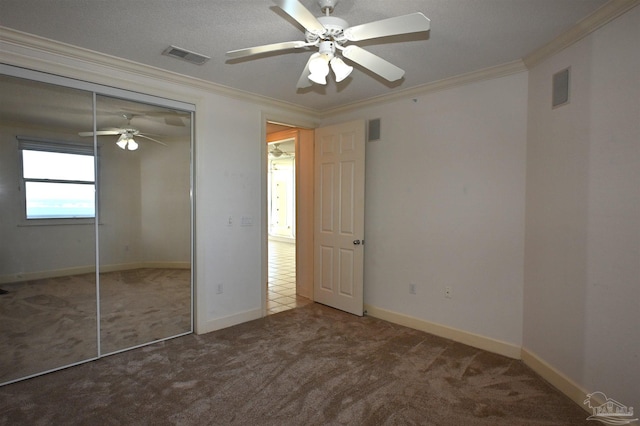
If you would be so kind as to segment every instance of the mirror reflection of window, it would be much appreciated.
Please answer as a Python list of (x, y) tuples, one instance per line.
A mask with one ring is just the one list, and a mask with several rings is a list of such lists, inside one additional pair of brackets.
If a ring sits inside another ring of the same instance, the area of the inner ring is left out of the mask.
[(92, 147), (48, 143), (44, 142), (32, 143), (21, 141), (22, 164), (26, 213), (26, 219), (56, 219), (95, 218), (95, 160)]

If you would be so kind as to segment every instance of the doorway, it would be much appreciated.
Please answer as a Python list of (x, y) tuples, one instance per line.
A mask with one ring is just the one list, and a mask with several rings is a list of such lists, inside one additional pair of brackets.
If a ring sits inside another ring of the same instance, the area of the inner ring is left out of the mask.
[[(301, 152), (304, 158), (305, 149), (300, 150), (301, 138), (308, 131), (279, 123), (267, 122), (266, 130), (267, 154), (267, 204), (267, 259), (268, 265), (266, 289), (266, 313), (269, 315), (302, 306), (311, 302), (306, 284), (304, 259), (308, 242), (306, 238), (299, 242), (298, 233), (300, 226), (298, 217), (301, 207), (301, 198), (304, 205), (306, 196), (300, 197), (300, 176), (306, 175), (299, 169), (306, 163), (300, 159)], [(307, 219), (302, 218), (303, 228)], [(305, 235), (304, 228), (301, 233)]]

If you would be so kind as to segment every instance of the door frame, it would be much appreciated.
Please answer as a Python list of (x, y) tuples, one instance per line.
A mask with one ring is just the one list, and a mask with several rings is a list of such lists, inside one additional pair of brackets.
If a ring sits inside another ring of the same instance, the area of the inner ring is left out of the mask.
[[(267, 166), (268, 162), (267, 135), (267, 122), (272, 122), (281, 123), (301, 129), (310, 130), (312, 134), (314, 129), (319, 126), (319, 122), (304, 119), (299, 117), (286, 114), (279, 114), (263, 111), (261, 114), (261, 152), (260, 156), (261, 162), (260, 170), (261, 176), (261, 225), (262, 229), (261, 236), (261, 284), (262, 316), (267, 316), (268, 268), (268, 197)], [(299, 175), (300, 171), (299, 152), (299, 141), (296, 141), (296, 258), (296, 267), (298, 267), (298, 246), (300, 235), (305, 233), (300, 228), (300, 222), (299, 212), (300, 194)], [(311, 283), (309, 298), (313, 301), (313, 283)], [(313, 242), (312, 239), (308, 244), (312, 253), (313, 251)], [(313, 226), (313, 219), (311, 219), (311, 226)], [(313, 229), (311, 229), (311, 235), (313, 235)]]

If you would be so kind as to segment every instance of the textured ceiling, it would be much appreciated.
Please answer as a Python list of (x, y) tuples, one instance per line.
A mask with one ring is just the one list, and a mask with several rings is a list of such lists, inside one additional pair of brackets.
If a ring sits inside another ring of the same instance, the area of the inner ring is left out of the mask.
[[(338, 85), (331, 77), (328, 84), (297, 91), (296, 84), (311, 52), (304, 50), (289, 51), (230, 62), (225, 57), (225, 51), (285, 41), (304, 40), (302, 28), (269, 0), (0, 0), (0, 25), (137, 62), (210, 81), (226, 86), (318, 110), (323, 110), (443, 79), (520, 59), (547, 43), (605, 4), (602, 0), (339, 0), (333, 15), (345, 19), (351, 26), (419, 11), (431, 19), (431, 32), (372, 40), (357, 44), (407, 71), (404, 79), (392, 84), (356, 66), (351, 76)], [(205, 65), (195, 65), (161, 54), (171, 44), (212, 57)], [(316, 16), (322, 15), (315, 0), (300, 0)]]

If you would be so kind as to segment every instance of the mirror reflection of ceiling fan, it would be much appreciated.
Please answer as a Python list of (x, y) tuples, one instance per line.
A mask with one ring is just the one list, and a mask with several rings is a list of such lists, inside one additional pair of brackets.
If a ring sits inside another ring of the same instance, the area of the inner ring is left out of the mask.
[[(131, 127), (130, 121), (137, 115), (126, 113), (122, 116), (127, 120), (126, 126), (121, 128), (108, 128), (96, 131), (95, 136), (112, 136), (120, 135), (116, 143), (122, 150), (137, 150), (139, 146), (135, 140), (133, 136), (137, 137), (147, 139), (164, 146), (167, 146), (167, 144), (151, 137), (146, 134), (140, 132), (138, 129)], [(79, 132), (78, 135), (83, 137), (94, 136), (94, 132)]]
[(290, 41), (230, 51), (225, 55), (229, 58), (234, 59), (255, 55), (286, 50), (313, 47), (319, 50), (311, 55), (297, 84), (298, 89), (309, 87), (314, 83), (325, 85), (331, 67), (338, 83), (349, 76), (353, 68), (345, 63), (339, 55), (367, 69), (391, 82), (399, 80), (404, 76), (404, 70), (354, 44), (347, 45), (347, 43), (419, 32), (427, 32), (430, 28), (430, 20), (420, 12), (381, 20), (351, 27), (345, 20), (330, 15), (339, 0), (316, 0), (325, 15), (317, 18), (297, 0), (273, 0), (276, 5), (305, 28), (305, 41)]
[(269, 158), (274, 159), (283, 158), (294, 157), (294, 155), (281, 149), (280, 147), (280, 143), (272, 143), (271, 145), (270, 143), (269, 154)]

